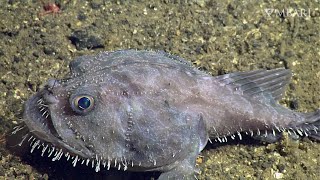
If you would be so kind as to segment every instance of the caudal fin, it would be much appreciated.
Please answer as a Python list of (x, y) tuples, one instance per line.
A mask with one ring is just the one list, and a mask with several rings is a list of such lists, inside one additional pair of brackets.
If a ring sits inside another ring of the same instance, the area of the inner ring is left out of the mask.
[[(305, 121), (301, 124), (299, 126), (289, 127), (291, 128), (286, 128), (282, 131), (287, 131), (289, 135), (292, 139), (300, 139), (300, 137), (304, 136), (308, 136), (320, 141), (320, 108), (316, 111), (311, 113), (304, 113), (303, 116), (305, 117)], [(277, 131), (273, 130), (272, 133), (267, 131), (263, 134), (259, 134), (253, 135), (253, 138), (266, 142), (271, 143), (278, 141), (282, 136), (282, 134), (279, 134)]]
[(316, 139), (320, 141), (320, 109), (319, 109), (316, 111), (311, 113), (307, 113), (305, 114), (306, 122), (307, 123), (305, 123), (298, 128), (302, 130), (303, 130), (305, 134), (306, 135)]

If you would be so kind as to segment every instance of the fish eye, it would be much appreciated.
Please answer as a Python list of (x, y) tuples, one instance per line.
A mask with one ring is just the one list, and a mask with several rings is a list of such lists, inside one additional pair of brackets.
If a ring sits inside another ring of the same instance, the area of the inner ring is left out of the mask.
[(79, 95), (81, 96), (77, 96), (73, 98), (72, 107), (74, 111), (81, 114), (86, 113), (93, 109), (94, 105), (94, 98), (88, 95)]

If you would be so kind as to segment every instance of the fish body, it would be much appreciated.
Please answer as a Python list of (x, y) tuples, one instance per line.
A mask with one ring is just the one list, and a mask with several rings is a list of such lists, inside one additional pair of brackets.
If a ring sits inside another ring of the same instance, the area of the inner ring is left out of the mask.
[(61, 80), (49, 80), (45, 87), (30, 98), (25, 105), (24, 122), (30, 133), (24, 137), (23, 141), (31, 136), (31, 142), (32, 150), (42, 146), (42, 153), (55, 154), (52, 159), (57, 160), (64, 155), (68, 158), (73, 157), (72, 164), (82, 163), (93, 164), (96, 171), (103, 167), (108, 169), (112, 167), (125, 170), (140, 171), (161, 171), (160, 179), (194, 179), (196, 157), (209, 141), (215, 140), (222, 142), (229, 138), (234, 139), (237, 135), (241, 140), (241, 133), (248, 133), (256, 137), (263, 137), (275, 136), (280, 132), (287, 130), (292, 133), (310, 136), (320, 140), (320, 110), (307, 114), (295, 112), (279, 105), (278, 101), (282, 96), (285, 86), (290, 81), (291, 73), (289, 69), (260, 70), (245, 72), (238, 72), (214, 77), (194, 67), (184, 59), (162, 52), (126, 50), (111, 52), (105, 52), (92, 56), (80, 56), (69, 64), (71, 72), (69, 77)]

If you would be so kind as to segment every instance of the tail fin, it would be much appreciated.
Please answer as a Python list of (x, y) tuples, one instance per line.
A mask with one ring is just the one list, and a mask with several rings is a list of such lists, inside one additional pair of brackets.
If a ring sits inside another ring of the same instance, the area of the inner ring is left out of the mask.
[(320, 109), (319, 109), (316, 111), (311, 113), (307, 113), (305, 114), (306, 122), (298, 128), (301, 129), (305, 132), (305, 134), (320, 141)]
[[(308, 136), (315, 139), (316, 140), (320, 141), (320, 109), (319, 109), (314, 112), (310, 113), (304, 113), (303, 115), (305, 118), (304, 122), (300, 125), (289, 128), (285, 128), (285, 129), (288, 133), (289, 137), (296, 140), (303, 136)], [(254, 138), (258, 140), (270, 143), (273, 143), (279, 140), (282, 136), (282, 134), (280, 134), (273, 130), (273, 133), (265, 131), (267, 132), (265, 134), (261, 134), (253, 135), (253, 139)]]

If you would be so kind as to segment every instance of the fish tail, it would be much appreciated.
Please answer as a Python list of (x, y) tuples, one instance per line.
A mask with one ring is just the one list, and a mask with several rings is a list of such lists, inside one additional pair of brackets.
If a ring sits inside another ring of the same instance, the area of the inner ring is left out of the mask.
[(320, 109), (319, 109), (314, 112), (309, 113), (305, 113), (302, 115), (306, 118), (305, 119), (304, 123), (294, 128), (296, 132), (298, 132), (299, 135), (304, 136), (308, 136), (320, 141)]
[(303, 131), (306, 136), (309, 136), (317, 140), (320, 140), (320, 109), (319, 109), (314, 112), (310, 113), (306, 113), (304, 114), (305, 118), (305, 123), (304, 123), (297, 128), (303, 130)]
[(291, 138), (297, 140), (304, 136), (310, 137), (315, 139), (316, 140), (320, 141), (320, 109), (319, 109), (314, 112), (308, 113), (298, 113), (301, 118), (302, 115), (303, 120), (298, 124), (300, 125), (290, 125), (289, 127), (281, 128), (283, 129), (277, 128), (278, 130), (278, 132), (275, 129), (272, 130), (272, 134), (270, 130), (268, 131), (266, 130), (264, 134), (259, 134), (253, 135), (253, 139), (254, 138), (258, 140), (270, 143), (273, 143), (277, 141), (281, 138), (282, 138), (282, 134), (278, 133), (279, 132), (286, 131)]

